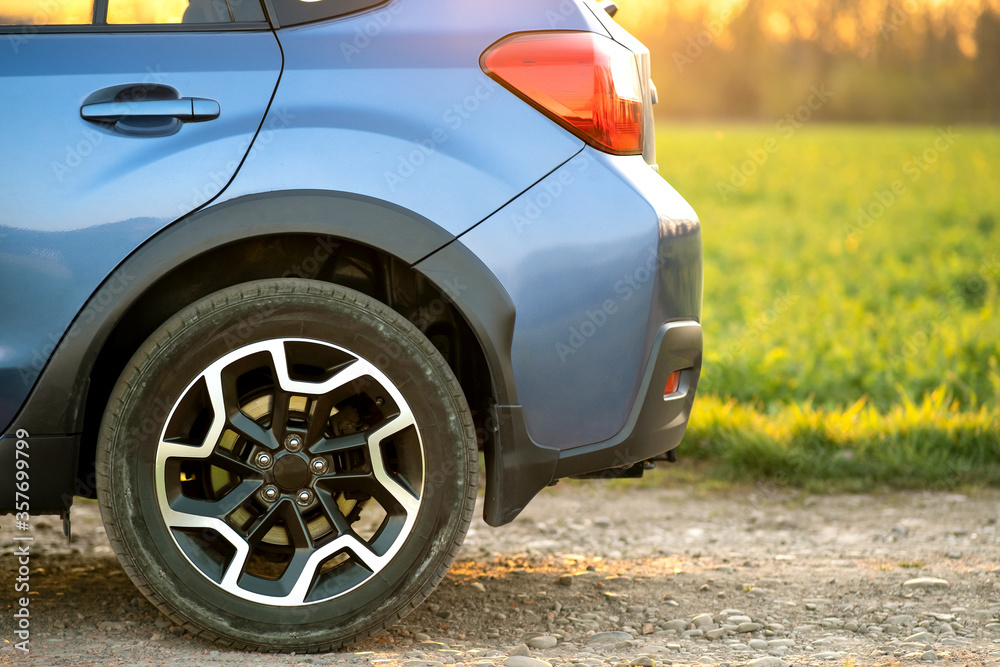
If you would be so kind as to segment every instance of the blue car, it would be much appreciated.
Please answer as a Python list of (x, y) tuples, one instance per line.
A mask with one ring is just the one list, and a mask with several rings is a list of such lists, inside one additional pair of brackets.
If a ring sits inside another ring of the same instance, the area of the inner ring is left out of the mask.
[(68, 514), (75, 496), (98, 499), (112, 546), (137, 587), (170, 618), (198, 636), (247, 649), (315, 651), (340, 647), (388, 626), (422, 601), (446, 572), (469, 526), (478, 490), (480, 452), (485, 464), (484, 521), (496, 527), (511, 521), (540, 490), (561, 478), (639, 476), (652, 459), (673, 459), (688, 419), (701, 367), (701, 226), (691, 207), (657, 174), (648, 51), (610, 18), (614, 6), (589, 0), (73, 0), (56, 3), (9, 0), (0, 7), (0, 166), (0, 512), (17, 514), (17, 528), (29, 532), (34, 514)]

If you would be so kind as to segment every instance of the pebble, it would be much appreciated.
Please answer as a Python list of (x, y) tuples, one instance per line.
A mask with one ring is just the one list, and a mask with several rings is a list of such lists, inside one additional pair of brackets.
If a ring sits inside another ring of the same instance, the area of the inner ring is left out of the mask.
[(918, 632), (904, 639), (905, 642), (923, 642), (925, 643), (931, 641), (930, 635), (926, 632)]
[(715, 624), (714, 623), (714, 618), (709, 614), (700, 614), (692, 618), (691, 623), (697, 628)]
[(903, 614), (891, 616), (885, 620), (885, 625), (892, 626), (903, 626), (912, 627), (916, 625), (914, 616)]
[(813, 659), (822, 660), (836, 660), (840, 658), (840, 654), (836, 652), (823, 652), (815, 654), (811, 656)]
[(650, 657), (646, 656), (642, 656), (633, 660), (631, 663), (632, 667), (655, 667), (655, 661)]
[(725, 630), (720, 628), (711, 630), (705, 632), (704, 635), (707, 639), (714, 640), (719, 639), (725, 636), (726, 632)]
[(756, 632), (760, 630), (762, 626), (758, 623), (749, 622), (745, 622), (738, 625), (737, 632), (740, 633)]
[(523, 656), (528, 657), (531, 655), (529, 647), (523, 643), (518, 645), (511, 649), (508, 653), (511, 656)]
[(760, 639), (753, 639), (748, 642), (748, 645), (752, 648), (760, 650), (764, 650), (769, 648), (769, 644), (766, 640)]
[(935, 651), (930, 650), (925, 652), (921, 656), (921, 660), (930, 662), (937, 661), (938, 657)]
[(544, 635), (540, 636), (534, 637), (527, 641), (527, 647), (545, 650), (555, 648), (558, 644), (558, 640), (556, 637), (549, 635)]
[(748, 663), (748, 667), (788, 667), (788, 663), (780, 658), (773, 656), (765, 656), (751, 661)]
[(604, 632), (595, 634), (587, 638), (585, 642), (587, 644), (595, 644), (612, 643), (624, 641), (629, 641), (633, 639), (631, 635), (624, 632), (614, 631), (612, 632)]
[(413, 633), (413, 639), (417, 642), (430, 641), (430, 636), (424, 633), (418, 632)]
[(664, 624), (664, 629), (669, 630), (673, 630), (678, 632), (682, 632), (688, 629), (689, 625), (688, 621), (681, 619), (674, 619)]
[(527, 656), (517, 655), (513, 655), (504, 660), (502, 664), (508, 667), (552, 667), (551, 664), (545, 661)]
[(985, 626), (985, 629), (989, 632), (996, 633), (1000, 633), (1000, 623), (990, 623)]
[(906, 581), (903, 585), (906, 588), (921, 588), (938, 589), (949, 588), (950, 584), (947, 580), (929, 577), (921, 577)]

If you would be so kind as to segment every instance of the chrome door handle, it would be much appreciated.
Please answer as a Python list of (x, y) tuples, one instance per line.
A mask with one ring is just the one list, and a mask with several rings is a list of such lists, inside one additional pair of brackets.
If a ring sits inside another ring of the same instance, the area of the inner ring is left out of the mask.
[(172, 100), (150, 100), (127, 102), (107, 102), (87, 104), (81, 108), (81, 117), (87, 120), (102, 122), (114, 122), (131, 117), (172, 117), (184, 122), (201, 122), (218, 118), (220, 114), (220, 106), (217, 101), (203, 98), (181, 98)]

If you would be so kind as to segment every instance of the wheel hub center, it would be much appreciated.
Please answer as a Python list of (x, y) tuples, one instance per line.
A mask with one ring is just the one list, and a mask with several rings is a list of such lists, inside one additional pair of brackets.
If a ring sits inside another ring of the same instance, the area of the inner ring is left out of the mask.
[(276, 459), (273, 470), (273, 480), (284, 491), (291, 492), (304, 487), (310, 478), (308, 463), (302, 458), (296, 455), (287, 455)]

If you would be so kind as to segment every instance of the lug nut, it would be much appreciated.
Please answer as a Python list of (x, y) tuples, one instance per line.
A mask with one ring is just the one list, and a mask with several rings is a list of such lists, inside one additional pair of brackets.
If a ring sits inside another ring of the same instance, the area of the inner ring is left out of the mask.
[(273, 502), (278, 499), (280, 494), (278, 488), (272, 485), (267, 485), (261, 492), (261, 497), (267, 502)]
[(313, 496), (311, 491), (307, 489), (303, 489), (296, 493), (296, 499), (297, 503), (301, 506), (305, 506), (309, 505), (312, 501)]
[(303, 446), (303, 440), (298, 434), (291, 434), (286, 437), (284, 445), (287, 451), (293, 452), (297, 452), (301, 450)]
[(260, 452), (255, 458), (255, 462), (257, 466), (261, 469), (267, 469), (271, 467), (273, 463), (273, 457), (269, 453), (265, 452)]
[(325, 459), (321, 458), (316, 458), (311, 461), (310, 466), (313, 473), (317, 475), (322, 475), (327, 471), (328, 465)]

